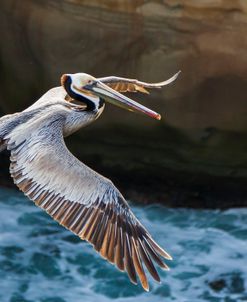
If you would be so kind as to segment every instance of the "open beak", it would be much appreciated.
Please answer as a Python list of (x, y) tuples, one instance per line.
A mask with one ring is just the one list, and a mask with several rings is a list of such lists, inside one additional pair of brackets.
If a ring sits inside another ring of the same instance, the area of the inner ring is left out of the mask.
[(155, 119), (159, 120), (161, 119), (161, 115), (140, 104), (129, 98), (114, 90), (100, 81), (96, 80), (93, 84), (89, 84), (83, 87), (85, 89), (94, 93), (94, 94), (115, 105), (123, 108), (130, 111), (137, 112), (147, 115)]

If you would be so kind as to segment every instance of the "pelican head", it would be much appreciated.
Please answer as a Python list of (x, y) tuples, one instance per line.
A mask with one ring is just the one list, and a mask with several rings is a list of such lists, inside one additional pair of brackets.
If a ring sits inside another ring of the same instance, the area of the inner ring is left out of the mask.
[(70, 97), (87, 105), (87, 110), (96, 110), (100, 108), (104, 105), (104, 101), (111, 103), (115, 105), (123, 108), (130, 111), (139, 112), (147, 115), (153, 118), (160, 120), (161, 118), (160, 114), (159, 114), (140, 104), (111, 88), (102, 82), (98, 79), (88, 74), (84, 73), (76, 73), (74, 74), (64, 74), (61, 78), (61, 83), (64, 88)]

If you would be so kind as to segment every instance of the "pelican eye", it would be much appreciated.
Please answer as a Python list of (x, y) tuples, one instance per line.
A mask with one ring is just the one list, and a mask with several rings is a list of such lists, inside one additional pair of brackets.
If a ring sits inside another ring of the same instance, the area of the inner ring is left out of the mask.
[(93, 79), (90, 80), (89, 79), (83, 87), (83, 89), (91, 91), (96, 83), (97, 83), (97, 81)]

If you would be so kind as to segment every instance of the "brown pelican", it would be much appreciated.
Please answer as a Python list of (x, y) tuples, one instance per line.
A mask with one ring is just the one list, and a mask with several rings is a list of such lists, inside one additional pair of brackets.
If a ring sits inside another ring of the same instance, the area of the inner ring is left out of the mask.
[(149, 287), (145, 271), (144, 265), (155, 280), (160, 282), (160, 278), (153, 263), (154, 262), (164, 269), (168, 269), (162, 258), (172, 260), (171, 256), (156, 243), (149, 233), (134, 215), (125, 199), (111, 181), (97, 173), (85, 165), (72, 155), (66, 147), (64, 138), (72, 133), (96, 120), (103, 111), (106, 101), (126, 109), (142, 113), (159, 120), (161, 118), (159, 114), (125, 96), (120, 92), (139, 92), (148, 93), (147, 88), (160, 88), (174, 81), (177, 77), (178, 73), (166, 81), (154, 84), (147, 83), (136, 80), (117, 77), (96, 78), (84, 73), (75, 74), (66, 74), (61, 77), (61, 86), (50, 90), (31, 106), (24, 111), (4, 116), (0, 120), (0, 151), (6, 149), (10, 150), (10, 173), (15, 183), (24, 194), (62, 225), (83, 239), (88, 241), (100, 255), (111, 263), (116, 265), (119, 270), (126, 271), (131, 281), (136, 285), (138, 276), (143, 288), (148, 291)]

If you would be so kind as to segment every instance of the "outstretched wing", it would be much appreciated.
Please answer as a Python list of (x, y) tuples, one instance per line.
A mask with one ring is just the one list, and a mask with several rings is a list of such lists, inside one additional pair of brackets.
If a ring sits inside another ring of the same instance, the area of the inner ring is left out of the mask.
[(10, 172), (16, 185), (38, 206), (42, 208), (58, 222), (81, 238), (87, 240), (103, 258), (114, 264), (122, 271), (126, 271), (131, 281), (136, 284), (138, 275), (144, 289), (148, 291), (148, 283), (143, 266), (143, 262), (155, 280), (161, 281), (154, 265), (153, 261), (163, 268), (168, 269), (162, 258), (172, 259), (154, 240), (133, 214), (124, 198), (111, 181), (98, 174), (82, 163), (69, 152), (64, 142), (62, 131), (64, 120), (63, 115), (54, 114), (43, 119), (29, 122), (29, 127), (22, 125), (12, 131), (6, 138), (8, 148), (11, 152), (11, 161)]
[(180, 71), (167, 80), (162, 82), (156, 83), (148, 83), (139, 81), (136, 79), (131, 79), (113, 76), (100, 78), (98, 80), (104, 83), (113, 89), (120, 92), (136, 92), (149, 93), (147, 89), (160, 88), (169, 84), (176, 80), (180, 72)]

